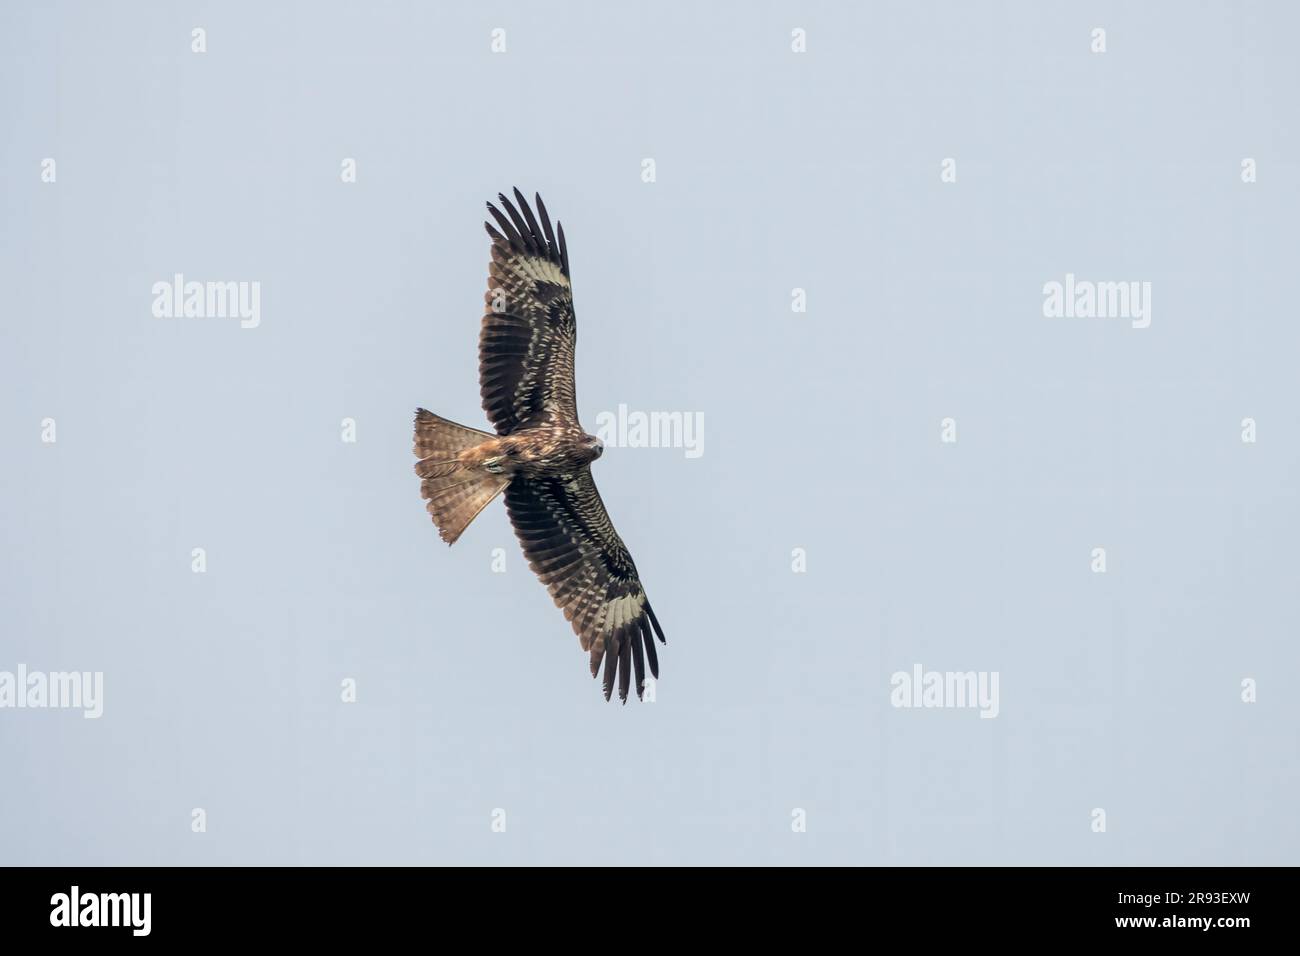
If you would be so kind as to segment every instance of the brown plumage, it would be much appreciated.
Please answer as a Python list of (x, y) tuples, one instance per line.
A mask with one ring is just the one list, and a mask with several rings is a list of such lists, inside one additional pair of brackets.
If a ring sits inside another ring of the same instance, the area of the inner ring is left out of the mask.
[(626, 702), (634, 674), (638, 698), (644, 693), (645, 667), (659, 677), (655, 637), (664, 642), (663, 632), (646, 596), (630, 554), (614, 528), (592, 478), (590, 464), (603, 453), (603, 444), (579, 425), (574, 391), (575, 324), (567, 247), (562, 226), (553, 227), (540, 195), (536, 197), (536, 216), (517, 188), (514, 202), (499, 194), (504, 212), (488, 203), (493, 222), (484, 224), (492, 239), (490, 271), (479, 345), (481, 400), (496, 435), (459, 425), (419, 408), (415, 421), (416, 471), (429, 512), (444, 541), (454, 543), (483, 508), (504, 490), (506, 507), (529, 564), (548, 589), (589, 654), (593, 678), (604, 664), (603, 693), (609, 700), (617, 680), (620, 699)]

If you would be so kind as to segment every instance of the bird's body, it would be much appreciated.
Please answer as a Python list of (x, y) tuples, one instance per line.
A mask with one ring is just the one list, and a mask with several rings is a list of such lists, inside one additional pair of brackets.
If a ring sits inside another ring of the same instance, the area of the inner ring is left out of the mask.
[(458, 457), (465, 466), (481, 468), (489, 473), (509, 476), (520, 475), (533, 477), (566, 475), (589, 465), (603, 452), (603, 444), (594, 436), (588, 435), (579, 427), (565, 423), (545, 423), (522, 428), (504, 436), (488, 438), (480, 444), (461, 453)]
[(452, 422), (419, 408), (415, 422), (416, 471), (428, 509), (444, 541), (454, 543), (483, 508), (503, 491), (511, 520), (529, 563), (574, 627), (595, 676), (604, 662), (604, 694), (608, 700), (617, 679), (620, 698), (626, 701), (634, 670), (638, 697), (643, 694), (645, 669), (659, 676), (654, 638), (665, 640), (627, 549), (615, 531), (592, 478), (590, 464), (603, 453), (603, 444), (580, 426), (576, 408), (573, 367), (576, 336), (567, 248), (561, 226), (556, 236), (540, 197), (536, 197), (537, 217), (516, 189), (517, 209), (503, 194), (499, 198), (509, 217), (487, 204), (499, 228), (484, 223), (493, 241), (488, 293), (480, 334), (480, 381), (483, 406), (496, 429), (496, 435)]

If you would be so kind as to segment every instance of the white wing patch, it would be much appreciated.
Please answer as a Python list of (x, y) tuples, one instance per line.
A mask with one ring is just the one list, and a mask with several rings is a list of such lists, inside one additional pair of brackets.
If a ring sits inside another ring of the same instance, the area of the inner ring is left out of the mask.
[(606, 619), (608, 623), (607, 630), (613, 631), (639, 617), (645, 604), (644, 593), (639, 593), (616, 598), (609, 602), (607, 615)]
[(565, 288), (570, 288), (570, 281), (563, 273), (560, 266), (547, 259), (534, 256), (519, 256), (514, 263), (516, 272), (533, 280), (546, 282)]

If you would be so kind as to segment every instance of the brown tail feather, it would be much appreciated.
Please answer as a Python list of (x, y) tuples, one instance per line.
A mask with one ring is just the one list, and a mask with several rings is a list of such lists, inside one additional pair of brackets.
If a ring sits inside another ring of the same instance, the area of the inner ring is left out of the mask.
[(416, 410), (414, 451), (417, 458), (422, 459), (432, 458), (436, 460), (453, 459), (461, 452), (474, 447), (495, 436), (490, 433), (457, 424), (421, 408)]
[(458, 459), (440, 460), (431, 457), (417, 462), (415, 467), (417, 475), (423, 478), (435, 478), (451, 476), (463, 467)]
[(418, 409), (415, 422), (415, 454), (421, 458), (415, 465), (416, 474), (422, 478), (421, 493), (427, 501), (427, 508), (443, 540), (449, 544), (454, 543), (472, 521), (509, 483), (510, 477), (486, 472), (475, 466), (462, 464), (456, 457), (463, 451), (472, 448), (495, 436), (451, 422), (423, 409)]

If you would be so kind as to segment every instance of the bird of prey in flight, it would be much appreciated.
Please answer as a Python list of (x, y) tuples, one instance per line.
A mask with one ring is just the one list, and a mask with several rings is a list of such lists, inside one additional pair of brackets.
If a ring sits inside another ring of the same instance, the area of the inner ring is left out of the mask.
[(595, 677), (603, 664), (603, 693), (609, 700), (617, 679), (620, 698), (625, 704), (634, 672), (638, 697), (643, 695), (646, 664), (657, 679), (658, 661), (654, 638), (666, 642), (627, 548), (615, 530), (591, 475), (591, 463), (602, 455), (603, 443), (580, 426), (575, 399), (574, 364), (576, 333), (568, 252), (562, 225), (553, 226), (540, 196), (535, 196), (536, 216), (519, 190), (514, 189), (515, 205), (502, 193), (498, 197), (505, 214), (489, 202), (487, 208), (496, 225), (483, 223), (492, 241), (486, 305), (479, 338), (479, 372), (483, 407), (496, 435), (448, 421), (422, 408), (416, 411), (414, 434), (415, 469), (429, 512), (443, 540), (452, 545), (471, 522), (500, 492), (527, 560), (574, 628)]

